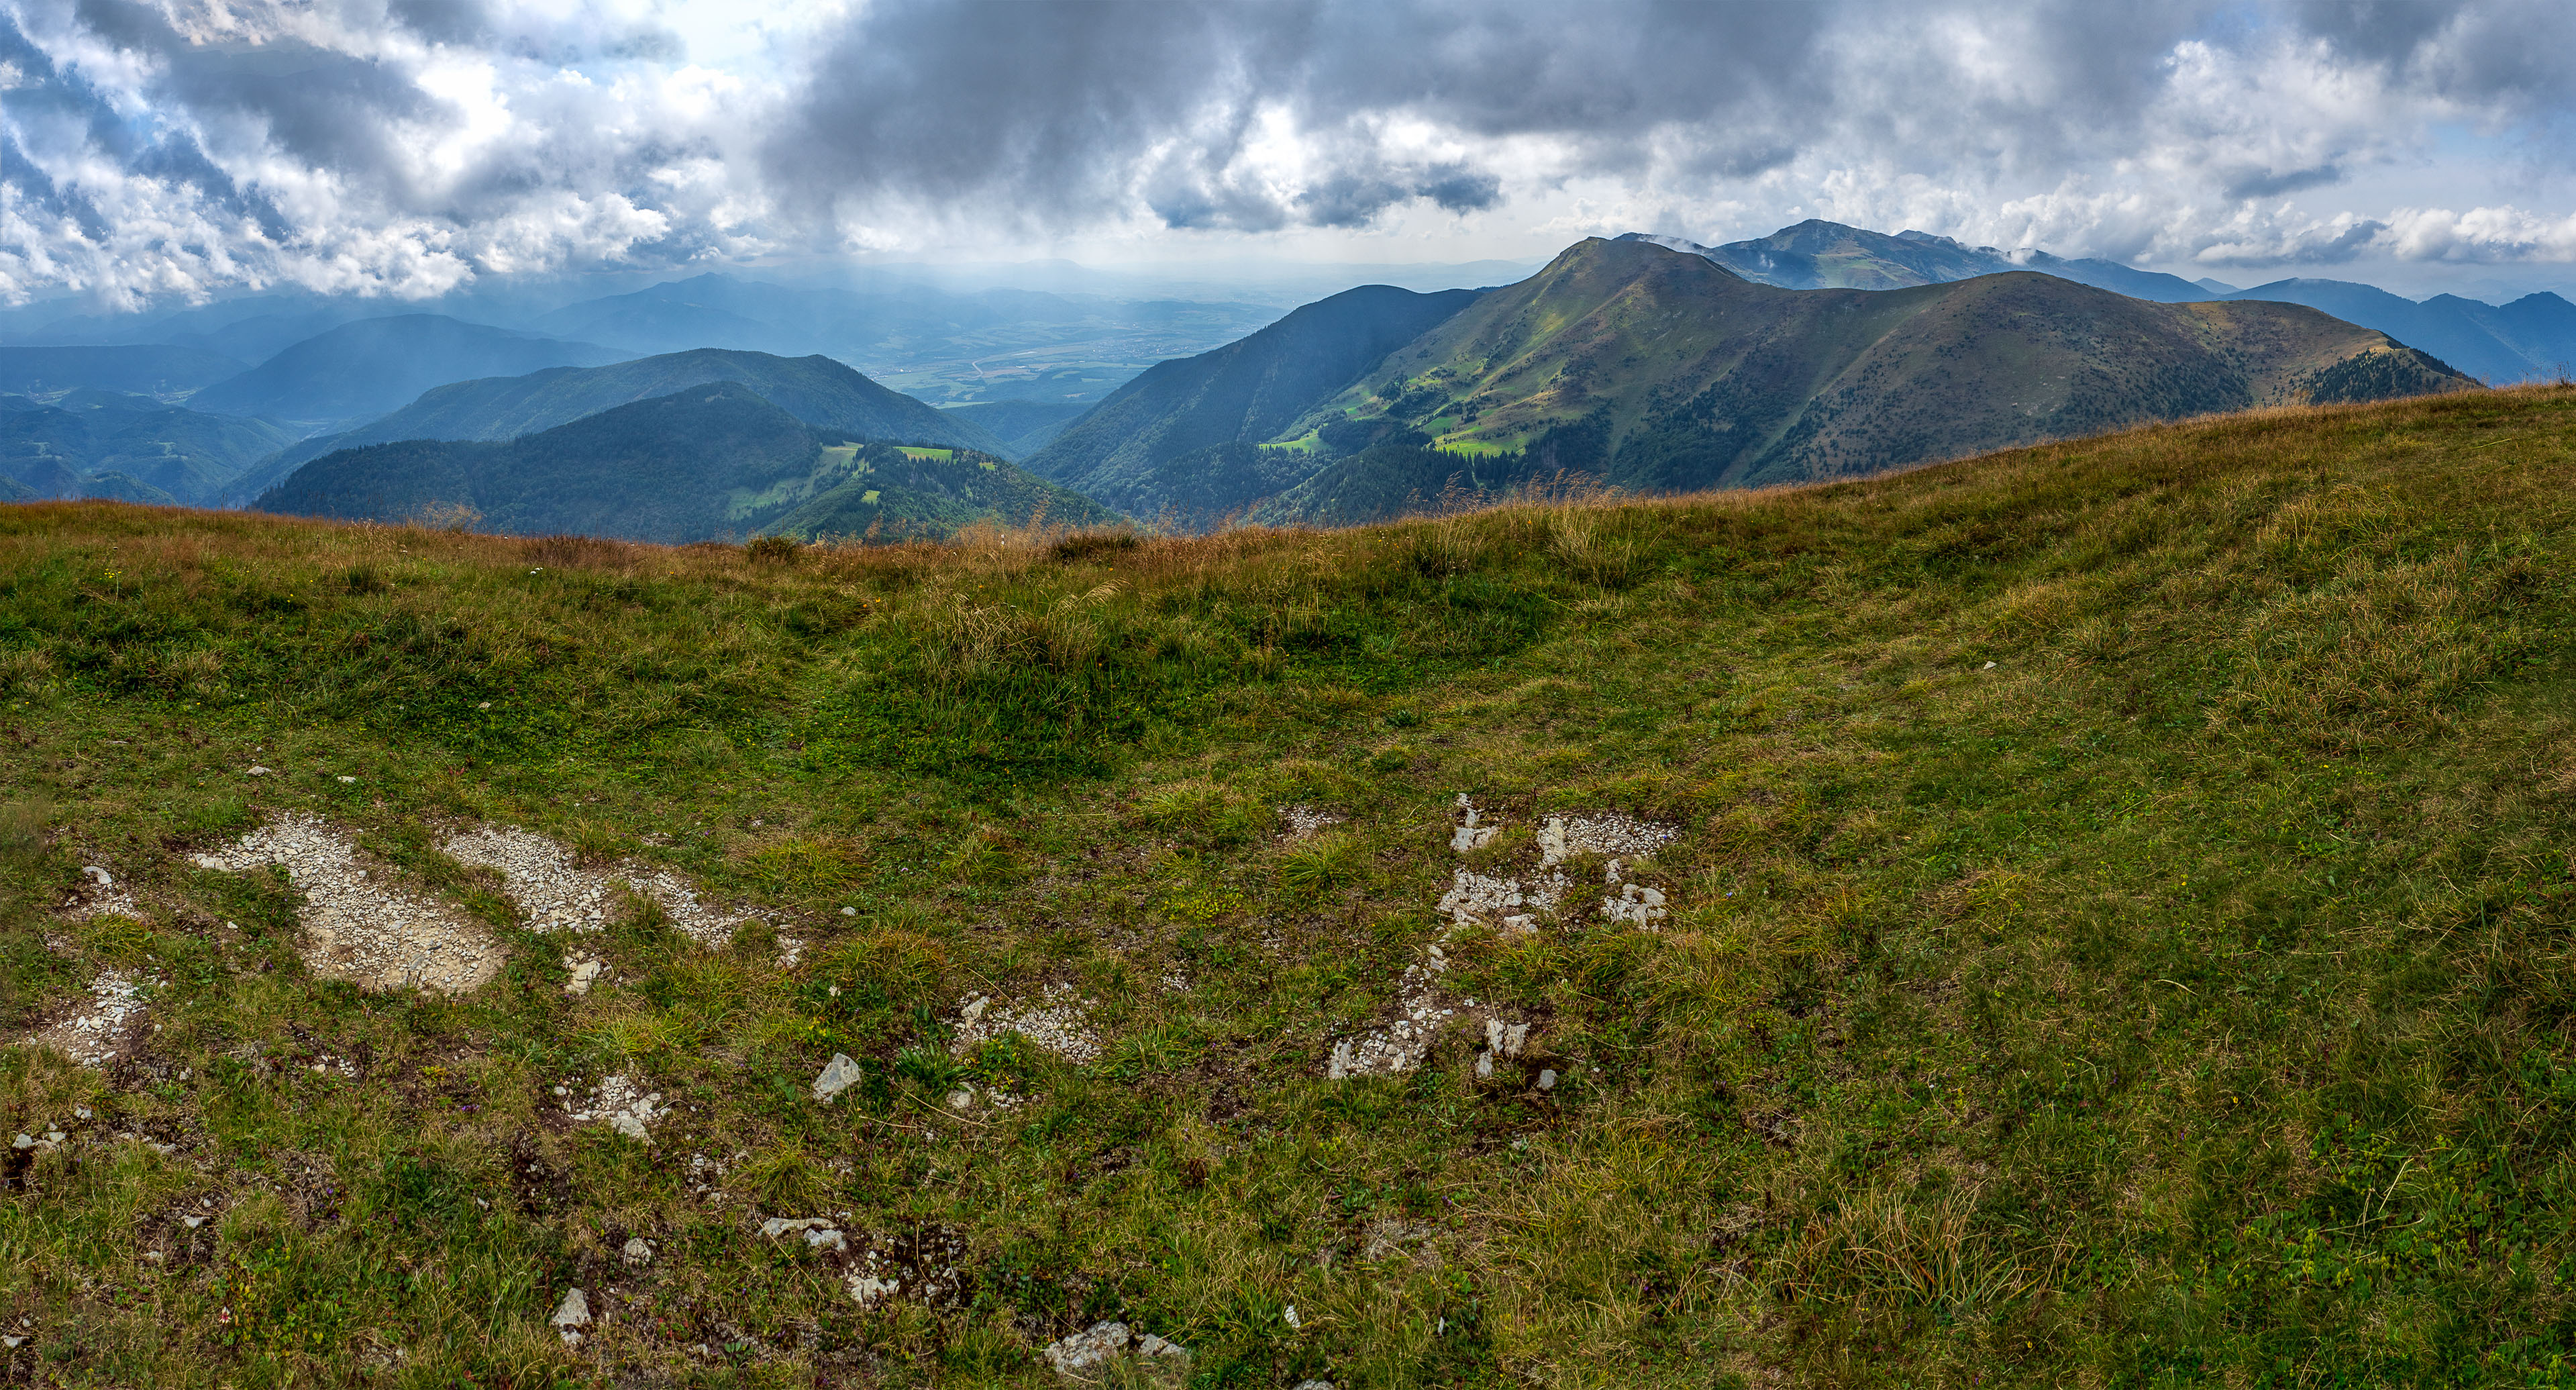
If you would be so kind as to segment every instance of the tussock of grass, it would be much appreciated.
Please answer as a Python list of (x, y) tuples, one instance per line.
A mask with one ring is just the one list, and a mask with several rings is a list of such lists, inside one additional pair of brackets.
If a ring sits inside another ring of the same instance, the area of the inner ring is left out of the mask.
[[(1049, 1383), (1035, 1349), (1109, 1316), (1181, 1342), (1203, 1384), (2549, 1383), (2570, 1350), (2576, 1067), (2570, 976), (2576, 391), (2524, 390), (2163, 426), (1830, 488), (1659, 500), (1567, 496), (1346, 533), (1240, 530), (1199, 538), (974, 533), (952, 545), (663, 548), (62, 503), (0, 510), (0, 1033), (23, 1038), (112, 965), (152, 974), (154, 1032), (105, 1073), (23, 1045), (0, 1049), (0, 1133), (68, 1125), (71, 1142), (12, 1164), (0, 1206), (0, 1321), (30, 1320), (9, 1374), (88, 1384)], [(348, 823), (371, 851), (495, 923), (511, 956), (500, 980), (461, 1000), (363, 994), (301, 969), (287, 884), (186, 868), (186, 858), (287, 810)], [(1478, 1078), (1482, 1022), (1458, 1017), (1412, 1075), (1326, 1082), (1332, 1043), (1384, 1022), (1454, 871), (1518, 872), (1546, 815), (1611, 810), (1681, 828), (1643, 870), (1674, 908), (1658, 933), (1601, 921), (1596, 857), (1560, 921), (1447, 937), (1442, 993), (1530, 1024), (1529, 1051)], [(433, 848), (478, 819), (531, 827), (600, 862), (637, 855), (779, 915), (721, 950), (692, 945), (646, 901), (579, 941), (521, 931), (485, 872)], [(755, 1232), (771, 1216), (828, 1215), (869, 1248), (957, 1250), (955, 1296), (859, 1308), (829, 1258)], [(960, 1007), (1075, 1009), (1103, 1049), (1077, 1062), (1010, 1032), (960, 1044)], [(666, 1097), (648, 1145), (566, 1119), (562, 1097), (618, 1074)], [(87, 863), (110, 867), (146, 919), (60, 914)], [(1447, 848), (1461, 790), (1505, 831), (1465, 860)], [(607, 1315), (570, 1349), (545, 1321), (571, 1286)], [(572, 946), (613, 966), (586, 996), (563, 990)], [(862, 1079), (826, 1104), (809, 1087), (836, 1052)], [(1292, 838), (1284, 806), (1345, 818)]]

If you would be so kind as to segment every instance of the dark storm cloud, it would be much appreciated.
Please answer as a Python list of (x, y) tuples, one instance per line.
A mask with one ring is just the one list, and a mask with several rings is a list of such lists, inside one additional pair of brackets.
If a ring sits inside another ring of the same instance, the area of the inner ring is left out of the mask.
[[(1743, 174), (1778, 162), (1793, 149), (1777, 133), (1830, 101), (1812, 72), (1817, 40), (1834, 18), (1823, 6), (1506, 3), (1398, 5), (1310, 0), (1270, 5), (1179, 5), (1150, 0), (1085, 0), (1043, 5), (896, 0), (866, 9), (821, 53), (802, 98), (766, 151), (773, 182), (812, 205), (881, 194), (934, 203), (998, 193), (1023, 217), (1103, 215), (1123, 206), (1137, 186), (1168, 225), (1265, 229), (1295, 223), (1353, 226), (1398, 203), (1422, 199), (1458, 213), (1494, 206), (1502, 180), (1458, 155), (1426, 158), (1387, 136), (1386, 121), (1411, 118), (1468, 137), (1554, 136), (1582, 142), (1589, 166), (1602, 172), (1643, 165), (1661, 134), (1688, 128), (1693, 158)], [(1266, 111), (1287, 119), (1329, 164), (1295, 192), (1266, 188), (1246, 163)]]

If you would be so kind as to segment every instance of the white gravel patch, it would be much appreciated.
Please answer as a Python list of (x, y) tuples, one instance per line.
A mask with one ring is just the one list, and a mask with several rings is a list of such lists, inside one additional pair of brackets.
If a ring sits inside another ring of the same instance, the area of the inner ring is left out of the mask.
[(640, 1141), (649, 1141), (649, 1124), (670, 1113), (659, 1092), (646, 1094), (639, 1083), (622, 1074), (608, 1076), (600, 1082), (588, 1104), (577, 1108), (568, 1100), (565, 1105), (566, 1116), (578, 1123), (606, 1122), (617, 1132)]
[[(511, 826), (484, 826), (456, 835), (441, 848), (458, 862), (500, 870), (508, 893), (538, 932), (594, 932), (602, 930), (622, 888), (656, 900), (680, 932), (707, 948), (722, 948), (751, 914), (720, 910), (701, 902), (693, 886), (675, 873), (627, 860), (604, 872), (582, 869), (570, 848), (534, 832)], [(790, 963), (801, 953), (802, 942), (782, 941)]]
[[(1605, 919), (1650, 928), (1670, 914), (1662, 890), (1629, 882), (1628, 860), (1648, 856), (1678, 837), (1678, 827), (1638, 820), (1616, 812), (1585, 816), (1551, 816), (1534, 837), (1541, 855), (1537, 868), (1525, 875), (1481, 874), (1458, 868), (1451, 886), (1434, 908), (1457, 928), (1473, 925), (1512, 931), (1535, 930), (1540, 913), (1552, 913), (1574, 887), (1561, 866), (1582, 855), (1608, 855), (1608, 895), (1600, 901)], [(1464, 794), (1459, 794), (1451, 848), (1464, 853), (1488, 843), (1499, 827), (1480, 825), (1478, 813)]]
[(1103, 1050), (1102, 1038), (1085, 1021), (1086, 1007), (1068, 984), (1049, 988), (1039, 1000), (1016, 1005), (997, 1006), (988, 996), (979, 996), (967, 1002), (960, 1014), (952, 1050), (961, 1056), (979, 1043), (1015, 1031), (1038, 1047), (1081, 1065), (1097, 1060)]
[(1427, 1059), (1439, 1027), (1457, 1011), (1439, 1006), (1435, 978), (1446, 966), (1435, 947), (1429, 964), (1408, 966), (1400, 984), (1396, 1018), (1386, 1026), (1336, 1044), (1327, 1064), (1327, 1079), (1340, 1080), (1358, 1076), (1403, 1074), (1417, 1069)]
[(1453, 884), (1434, 910), (1450, 918), (1454, 927), (1473, 925), (1499, 926), (1514, 931), (1534, 929), (1536, 912), (1552, 909), (1560, 899), (1567, 882), (1561, 873), (1526, 885), (1517, 877), (1480, 875), (1461, 868), (1454, 872)]
[(108, 869), (99, 865), (87, 865), (82, 868), (79, 887), (61, 906), (61, 915), (75, 921), (111, 914), (143, 921), (146, 912), (125, 886), (120, 885)]
[(1545, 870), (1581, 854), (1598, 854), (1636, 858), (1649, 856), (1679, 835), (1678, 827), (1636, 820), (1615, 812), (1596, 816), (1550, 817), (1535, 836), (1542, 855), (1541, 868)]
[(280, 864), (306, 899), (300, 918), (305, 930), (304, 961), (315, 974), (372, 989), (414, 988), (448, 994), (468, 992), (496, 977), (502, 961), (499, 945), (483, 927), (436, 900), (410, 895), (391, 886), (391, 874), (344, 833), (315, 817), (289, 815), (245, 836), (227, 851), (193, 857), (199, 867), (231, 873)]
[(28, 1043), (57, 1049), (83, 1066), (99, 1068), (119, 1059), (137, 1036), (147, 1008), (141, 993), (144, 982), (122, 971), (106, 971), (97, 976), (89, 987), (91, 998), (65, 1017), (29, 1036)]
[(1345, 817), (1303, 804), (1277, 806), (1276, 811), (1286, 828), (1285, 838), (1292, 841), (1308, 838), (1333, 825), (1344, 823)]

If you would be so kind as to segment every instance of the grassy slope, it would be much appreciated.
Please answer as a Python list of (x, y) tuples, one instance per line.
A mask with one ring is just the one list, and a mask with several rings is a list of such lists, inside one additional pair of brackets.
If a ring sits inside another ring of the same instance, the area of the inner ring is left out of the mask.
[(1116, 514), (1085, 497), (1045, 481), (1007, 462), (973, 454), (869, 445), (858, 472), (764, 526), (769, 533), (806, 539), (922, 537), (945, 538), (980, 523), (1097, 527), (1117, 522)]
[[(2576, 977), (2569, 964), (2576, 688), (2576, 391), (2534, 389), (2153, 428), (1826, 489), (1483, 514), (1340, 534), (1240, 532), (1053, 559), (1031, 544), (804, 552), (798, 562), (61, 503), (0, 514), (0, 670), (6, 677), (0, 1008), (22, 1021), (118, 961), (164, 972), (151, 1056), (110, 1080), (25, 1049), (0, 1050), (0, 1128), (21, 1129), (83, 1105), (180, 1148), (80, 1147), (42, 1157), (0, 1204), (0, 1307), (38, 1329), (11, 1365), (96, 1384), (519, 1383), (636, 1373), (710, 1384), (1051, 1384), (1029, 1348), (1104, 1315), (1175, 1337), (1210, 1384), (2330, 1384), (2553, 1383), (2576, 1335)], [(389, 858), (505, 922), (489, 884), (429, 850), (436, 827), (479, 816), (537, 826), (603, 855), (642, 853), (808, 916), (817, 938), (793, 979), (632, 920), (605, 938), (623, 984), (567, 999), (555, 942), (512, 931), (505, 978), (460, 1003), (363, 997), (302, 975), (277, 887), (186, 870), (175, 857), (287, 808), (346, 818)], [(1528, 938), (1452, 940), (1452, 986), (1540, 1020), (1533, 1045), (1570, 1079), (1546, 1096), (1510, 1070), (1480, 1085), (1455, 1037), (1413, 1078), (1324, 1082), (1328, 1043), (1380, 1018), (1450, 873), (1448, 800), (1468, 790), (1509, 825), (1479, 861), (1514, 862), (1541, 812), (1616, 806), (1686, 827), (1654, 871), (1677, 910), (1660, 934), (1584, 920)], [(726, 1185), (764, 1215), (848, 1210), (854, 1231), (945, 1230), (965, 1243), (966, 1306), (859, 1313), (818, 1270), (687, 1195), (688, 1153), (743, 1154)], [(1089, 1069), (998, 1046), (971, 1063), (1030, 1097), (1019, 1111), (946, 1120), (937, 1024), (973, 993), (1026, 997), (1052, 981), (1094, 998), (1111, 1051)], [(556, 1080), (633, 1069), (685, 1103), (652, 1148), (546, 1119)], [(112, 862), (162, 914), (154, 926), (49, 918), (83, 863)], [(570, 1283), (621, 1315), (574, 1353), (543, 1322)], [(1352, 817), (1323, 842), (1283, 848), (1270, 808), (1301, 801)], [(870, 1080), (826, 1111), (802, 1087), (835, 1048), (864, 1058)], [(181, 1238), (170, 1209), (209, 1192), (234, 1204), (206, 1236)], [(357, 1083), (306, 1075), (314, 1051), (371, 1059)], [(664, 1251), (639, 1273), (613, 1253), (634, 1232)]]
[[(1544, 443), (1550, 430), (1597, 419), (1602, 433), (1563, 462), (1635, 487), (1678, 488), (1799, 481), (1872, 471), (2044, 438), (2086, 434), (2132, 422), (2303, 400), (2320, 372), (2349, 357), (2391, 350), (2386, 337), (2289, 306), (2149, 304), (2039, 274), (2002, 275), (1905, 289), (1788, 291), (1744, 281), (1701, 259), (1641, 242), (1581, 242), (1533, 279), (1491, 294), (1280, 434), (1284, 438), (1341, 416), (1403, 415), (1448, 445)], [(2416, 389), (2437, 389), (2440, 373), (2427, 371)]]

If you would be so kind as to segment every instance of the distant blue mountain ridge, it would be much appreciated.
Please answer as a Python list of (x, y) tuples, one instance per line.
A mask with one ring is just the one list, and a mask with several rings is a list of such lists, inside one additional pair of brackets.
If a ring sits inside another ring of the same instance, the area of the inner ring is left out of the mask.
[(2494, 384), (2559, 378), (2576, 362), (2576, 304), (2544, 291), (2499, 306), (2446, 294), (2418, 302), (2360, 283), (2297, 277), (2242, 290), (2215, 280), (2192, 281), (2099, 259), (2067, 259), (2036, 251), (2009, 253), (1912, 229), (1889, 235), (1812, 219), (1757, 239), (1706, 247), (1677, 237), (1632, 233), (1620, 239), (1651, 242), (1704, 257), (1749, 280), (1794, 289), (1837, 288), (1894, 289), (2015, 271), (2035, 271), (2141, 299), (2170, 303), (2235, 300), (2300, 304), (2390, 336), (2472, 376)]

